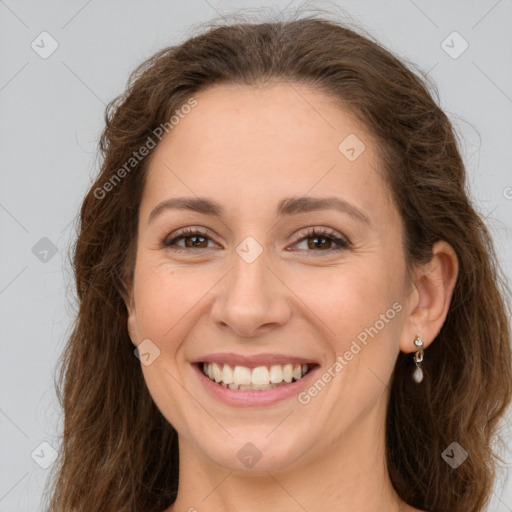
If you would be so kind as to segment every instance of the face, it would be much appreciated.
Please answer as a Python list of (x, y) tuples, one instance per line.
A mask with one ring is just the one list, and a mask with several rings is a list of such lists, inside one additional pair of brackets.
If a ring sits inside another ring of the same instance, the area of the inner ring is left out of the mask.
[(403, 335), (408, 287), (403, 249), (401, 220), (383, 178), (375, 142), (366, 128), (330, 98), (306, 86), (281, 84), (262, 87), (219, 85), (195, 95), (198, 104), (163, 139), (153, 154), (140, 207), (137, 251), (128, 326), (133, 344), (139, 345), (145, 382), (158, 408), (179, 433), (180, 445), (205, 463), (243, 470), (254, 449), (260, 470), (274, 470), (327, 459), (333, 447), (364, 432), (382, 430), (387, 398), (387, 388)]

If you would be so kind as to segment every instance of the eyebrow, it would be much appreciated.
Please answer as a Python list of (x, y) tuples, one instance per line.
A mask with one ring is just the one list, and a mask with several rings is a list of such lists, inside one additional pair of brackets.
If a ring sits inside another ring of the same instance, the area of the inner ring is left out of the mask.
[[(336, 196), (318, 198), (306, 197), (292, 197), (281, 200), (278, 204), (276, 211), (277, 215), (282, 216), (289, 216), (316, 211), (332, 209), (347, 214), (353, 218), (366, 224), (371, 225), (368, 216), (352, 204)], [(215, 201), (207, 198), (199, 197), (178, 197), (165, 200), (158, 204), (151, 212), (149, 216), (148, 223), (149, 224), (164, 212), (170, 210), (180, 210), (191, 211), (217, 217), (221, 219), (225, 218), (225, 211), (224, 207)]]

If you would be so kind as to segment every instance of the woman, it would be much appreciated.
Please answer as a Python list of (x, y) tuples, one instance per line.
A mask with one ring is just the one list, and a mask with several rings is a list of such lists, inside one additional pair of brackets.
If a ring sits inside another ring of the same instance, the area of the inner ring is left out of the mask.
[(310, 17), (284, 22), (216, 26), (180, 45), (162, 50), (134, 71), (125, 94), (110, 103), (100, 147), (105, 155), (101, 172), (84, 200), (74, 261), (80, 310), (63, 359), (61, 381), (65, 423), (60, 465), (55, 475), (50, 511), (92, 510), (161, 512), (254, 510), (475, 512), (484, 510), (492, 489), (496, 456), (491, 447), (499, 421), (510, 401), (512, 380), (506, 307), (489, 234), (466, 194), (465, 172), (450, 122), (432, 98), (423, 81), (380, 45), (335, 22)]

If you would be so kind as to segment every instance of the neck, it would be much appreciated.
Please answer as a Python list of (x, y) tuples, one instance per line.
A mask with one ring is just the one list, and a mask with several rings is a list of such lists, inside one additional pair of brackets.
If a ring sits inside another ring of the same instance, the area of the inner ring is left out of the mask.
[(385, 429), (381, 419), (385, 417), (384, 400), (360, 422), (355, 425), (331, 446), (321, 452), (303, 453), (282, 471), (256, 471), (256, 465), (252, 470), (242, 471), (219, 466), (180, 436), (180, 470), (179, 491), (175, 504), (164, 512), (234, 512), (240, 510), (246, 512), (261, 511), (262, 507), (268, 510), (321, 510), (327, 512), (343, 510), (378, 510), (382, 512), (395, 512), (410, 510), (399, 498), (391, 485), (385, 461)]

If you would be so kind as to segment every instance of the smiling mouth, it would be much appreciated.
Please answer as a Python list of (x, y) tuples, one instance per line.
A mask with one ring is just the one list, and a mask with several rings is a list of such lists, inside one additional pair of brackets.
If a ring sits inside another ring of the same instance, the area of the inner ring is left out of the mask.
[(217, 384), (232, 390), (247, 391), (263, 391), (290, 384), (303, 378), (315, 365), (313, 364), (286, 364), (282, 365), (278, 364), (269, 366), (259, 366), (252, 368), (244, 366), (231, 366), (227, 364), (211, 362), (204, 362), (198, 364), (204, 375)]

